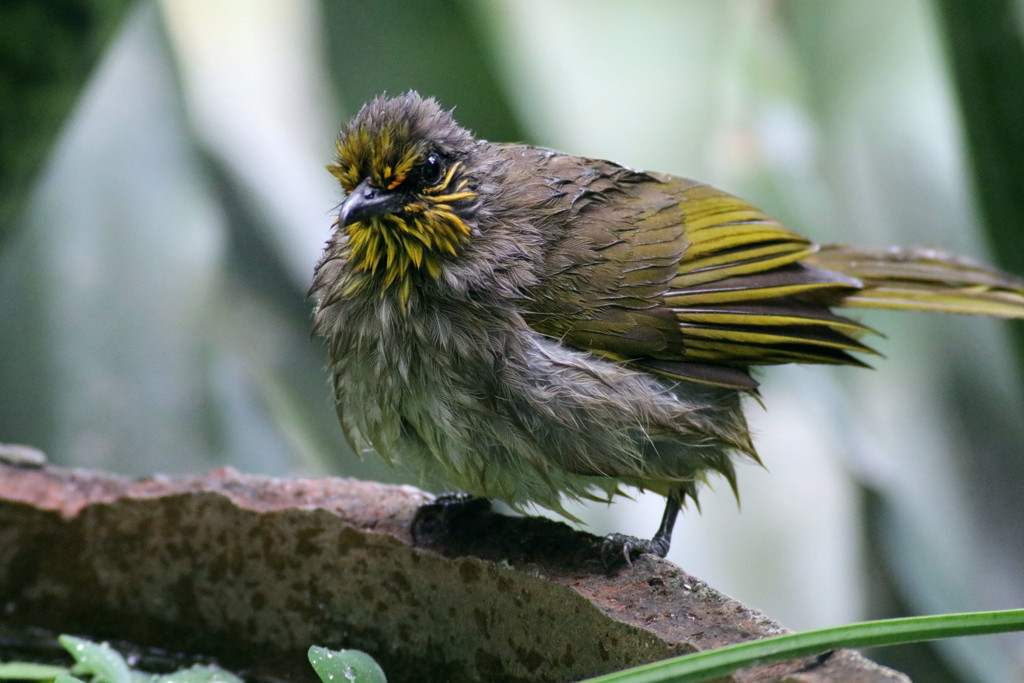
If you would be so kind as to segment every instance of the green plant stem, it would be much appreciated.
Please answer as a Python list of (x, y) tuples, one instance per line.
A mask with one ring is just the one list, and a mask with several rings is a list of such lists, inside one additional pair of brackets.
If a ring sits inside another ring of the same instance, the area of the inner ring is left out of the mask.
[(590, 679), (585, 683), (653, 683), (663, 681), (696, 682), (724, 676), (740, 669), (829, 652), (836, 649), (887, 646), (945, 638), (1024, 630), (1024, 609), (926, 616), (864, 622), (799, 633), (788, 634), (729, 646), (641, 666)]

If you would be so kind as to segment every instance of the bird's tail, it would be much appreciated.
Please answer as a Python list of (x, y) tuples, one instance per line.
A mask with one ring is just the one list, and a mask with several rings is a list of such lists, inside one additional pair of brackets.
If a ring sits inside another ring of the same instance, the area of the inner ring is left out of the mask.
[(804, 258), (804, 263), (841, 273), (859, 280), (863, 287), (845, 296), (838, 305), (849, 307), (916, 310), (989, 315), (1007, 318), (1024, 318), (1024, 279), (973, 261), (931, 249), (903, 248), (876, 249), (839, 245), (823, 245), (820, 250)]

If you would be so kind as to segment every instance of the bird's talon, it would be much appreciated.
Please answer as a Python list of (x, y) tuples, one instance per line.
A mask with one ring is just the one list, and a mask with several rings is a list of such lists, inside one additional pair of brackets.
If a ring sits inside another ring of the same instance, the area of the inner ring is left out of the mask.
[(602, 564), (609, 570), (615, 567), (619, 562), (619, 554), (627, 567), (632, 565), (632, 559), (639, 556), (643, 552), (647, 552), (643, 540), (623, 534), (613, 533), (607, 535), (604, 539), (601, 550)]

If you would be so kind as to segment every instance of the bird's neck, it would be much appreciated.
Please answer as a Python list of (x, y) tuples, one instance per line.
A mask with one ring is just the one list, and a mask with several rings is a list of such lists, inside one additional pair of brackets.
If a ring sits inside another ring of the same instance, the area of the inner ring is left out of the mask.
[(368, 288), (382, 295), (396, 295), (406, 308), (417, 280), (428, 279), (437, 280), (441, 274), (444, 260), (459, 253), (468, 239), (469, 229), (461, 219), (449, 212), (426, 211), (409, 219), (393, 216), (355, 223), (346, 227), (348, 259), (347, 277), (344, 286), (350, 295)]

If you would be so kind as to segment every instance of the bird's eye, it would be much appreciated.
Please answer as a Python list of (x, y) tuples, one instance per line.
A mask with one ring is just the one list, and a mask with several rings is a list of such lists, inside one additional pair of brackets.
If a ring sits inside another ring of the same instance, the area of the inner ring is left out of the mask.
[(421, 178), (424, 185), (429, 186), (436, 185), (442, 178), (444, 169), (443, 164), (439, 155), (435, 153), (431, 153), (425, 159), (421, 167)]

